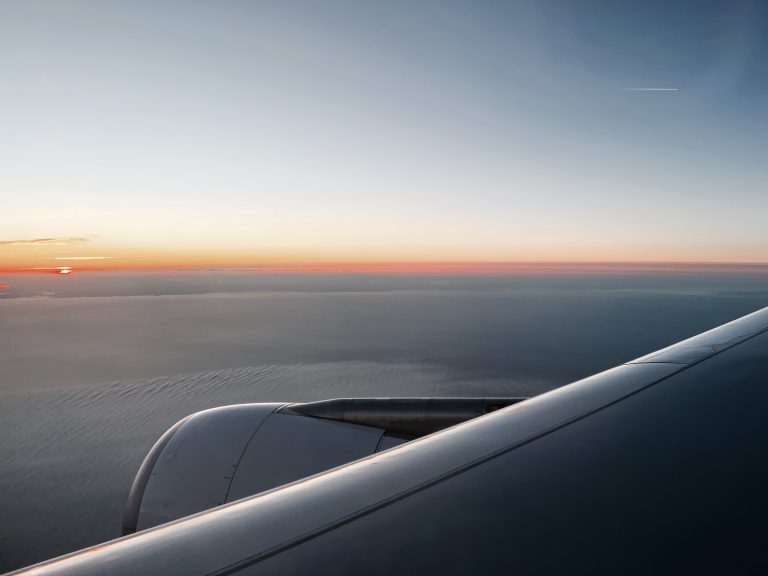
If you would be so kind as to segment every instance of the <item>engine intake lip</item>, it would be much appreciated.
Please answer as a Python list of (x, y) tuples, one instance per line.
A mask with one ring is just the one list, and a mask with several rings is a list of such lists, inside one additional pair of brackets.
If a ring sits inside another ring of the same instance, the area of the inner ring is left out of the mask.
[(122, 536), (133, 534), (137, 531), (137, 527), (142, 500), (151, 474), (164, 449), (175, 434), (193, 415), (190, 415), (180, 420), (165, 432), (153, 446), (143, 461), (129, 491), (123, 513), (121, 531)]

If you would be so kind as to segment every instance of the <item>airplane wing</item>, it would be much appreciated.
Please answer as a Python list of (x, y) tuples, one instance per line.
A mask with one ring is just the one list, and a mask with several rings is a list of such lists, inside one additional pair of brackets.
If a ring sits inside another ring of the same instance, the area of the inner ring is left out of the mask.
[[(488, 413), (409, 442), (402, 431), (399, 445), (376, 453), (387, 434), (396, 445), (398, 433), (385, 431), (398, 419), (390, 407), (370, 406), (362, 424), (349, 420), (362, 410), (336, 405), (311, 408), (270, 407), (269, 415), (287, 409), (273, 418), (309, 418), (335, 426), (368, 426), (371, 412), (378, 414), (378, 433), (362, 437), (370, 456), (230, 503), (226, 498), (238, 474), (236, 465), (220, 487), (206, 491), (203, 506), (217, 505), (216, 489), (227, 503), (17, 572), (44, 575), (146, 574), (227, 575), (316, 573), (325, 574), (498, 573), (535, 574), (764, 573), (768, 569), (766, 513), (768, 505), (768, 307), (683, 342), (542, 395), (495, 410), (486, 403), (475, 409)], [(184, 443), (174, 445), (172, 429), (137, 477), (138, 494), (126, 510), (139, 518), (143, 507), (134, 500), (147, 497), (147, 525), (163, 520), (162, 497), (147, 496), (174, 493), (163, 472), (184, 450)], [(259, 435), (234, 417), (227, 433), (246, 445)], [(269, 471), (269, 463), (292, 448), (278, 442), (262, 449), (261, 465)], [(195, 485), (192, 461), (180, 476)], [(186, 488), (179, 487), (178, 503), (188, 502)], [(242, 461), (247, 448), (231, 447)], [(221, 466), (233, 457), (221, 455)]]

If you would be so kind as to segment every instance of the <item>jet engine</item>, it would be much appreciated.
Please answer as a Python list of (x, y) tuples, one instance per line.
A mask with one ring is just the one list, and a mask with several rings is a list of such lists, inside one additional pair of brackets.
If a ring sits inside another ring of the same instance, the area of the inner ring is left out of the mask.
[(144, 460), (134, 480), (124, 511), (122, 533), (126, 535), (293, 482), (387, 449), (524, 400), (520, 398), (349, 398), (299, 404), (273, 403), (241, 404), (210, 409), (190, 415), (174, 425), (157, 441)]

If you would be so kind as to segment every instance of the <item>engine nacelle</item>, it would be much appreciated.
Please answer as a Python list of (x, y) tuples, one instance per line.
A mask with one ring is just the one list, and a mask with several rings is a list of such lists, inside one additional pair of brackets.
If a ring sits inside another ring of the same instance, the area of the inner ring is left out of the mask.
[(196, 413), (180, 421), (168, 430), (152, 448), (142, 464), (131, 488), (123, 517), (123, 534), (129, 534), (255, 494), (316, 474), (523, 400), (523, 398), (377, 398), (373, 399), (343, 399), (303, 404), (246, 404), (220, 407)]

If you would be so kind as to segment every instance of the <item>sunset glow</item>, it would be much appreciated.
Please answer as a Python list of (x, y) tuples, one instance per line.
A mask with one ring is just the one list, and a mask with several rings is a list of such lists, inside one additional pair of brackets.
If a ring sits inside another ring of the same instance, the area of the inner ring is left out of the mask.
[[(511, 272), (529, 263), (768, 263), (765, 136), (768, 102), (762, 82), (764, 39), (747, 9), (722, 5), (700, 22), (729, 22), (726, 36), (691, 21), (688, 10), (676, 5), (628, 14), (603, 6), (597, 11), (528, 1), (480, 9), (461, 2), (440, 8), (396, 3), (376, 7), (264, 2), (225, 11), (215, 4), (196, 4), (179, 28), (174, 9), (123, 2), (118, 26), (110, 4), (87, 3), (88, 9), (69, 11), (43, 1), (39, 10), (24, 1), (5, 6), (1, 25), (8, 50), (0, 51), (0, 69), (6, 76), (0, 111), (0, 155), (11, 160), (1, 173), (0, 269), (5, 275), (70, 265), (78, 271), (288, 267), (306, 272), (436, 270), (468, 273)], [(641, 36), (619, 33), (626, 26), (649, 31)]]

